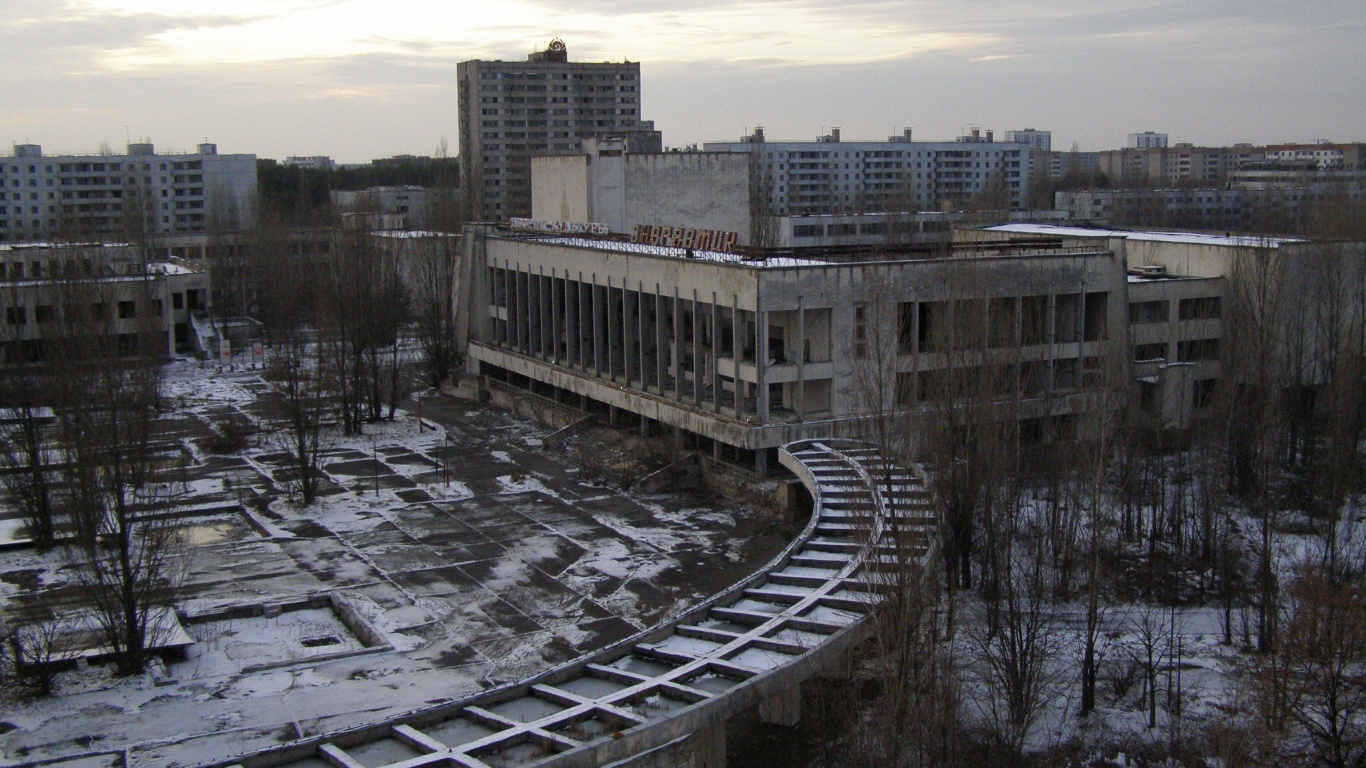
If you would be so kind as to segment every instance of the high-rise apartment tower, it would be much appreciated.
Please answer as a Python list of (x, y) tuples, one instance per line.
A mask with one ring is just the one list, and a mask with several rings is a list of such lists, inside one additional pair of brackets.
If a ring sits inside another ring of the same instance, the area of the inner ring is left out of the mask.
[(515, 216), (530, 216), (531, 206), (530, 158), (534, 155), (578, 152), (582, 138), (624, 136), (630, 152), (661, 152), (661, 136), (650, 121), (640, 120), (641, 88), (639, 62), (570, 63), (564, 43), (557, 38), (543, 51), (530, 54), (525, 62), (470, 60), (458, 64), (461, 181), (467, 221), (503, 221)]

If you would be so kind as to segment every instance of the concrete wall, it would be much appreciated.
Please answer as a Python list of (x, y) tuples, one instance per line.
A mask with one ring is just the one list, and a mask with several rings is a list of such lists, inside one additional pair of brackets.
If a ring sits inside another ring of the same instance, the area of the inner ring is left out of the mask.
[(571, 156), (537, 157), (532, 159), (532, 216), (539, 219), (600, 223), (617, 233), (630, 233), (635, 225), (654, 225), (737, 232), (740, 244), (749, 244), (750, 224), (748, 156), (723, 153), (660, 153), (632, 154), (624, 150), (624, 140), (584, 140), (583, 153)]
[(626, 199), (622, 232), (630, 232), (635, 224), (669, 226), (737, 232), (741, 245), (750, 243), (749, 156), (725, 153), (664, 153), (626, 156), (624, 164)]
[(585, 155), (533, 157), (531, 161), (531, 178), (532, 218), (557, 221), (580, 222), (593, 222), (598, 220), (590, 218), (588, 195), (588, 159)]

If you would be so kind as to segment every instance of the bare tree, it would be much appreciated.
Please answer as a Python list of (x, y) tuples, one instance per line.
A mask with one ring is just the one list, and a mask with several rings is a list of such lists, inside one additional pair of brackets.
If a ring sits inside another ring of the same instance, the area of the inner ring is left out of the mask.
[(167, 347), (157, 319), (164, 309), (154, 294), (155, 281), (142, 264), (133, 263), (127, 277), (99, 279), (80, 277), (62, 281), (62, 333), (53, 340), (56, 377), (60, 387), (57, 433), (65, 473), (59, 502), (73, 529), (75, 543), (67, 552), (82, 596), (122, 675), (141, 672), (156, 643), (163, 609), (169, 608), (178, 584), (178, 563), (169, 516), (153, 512), (166, 504), (165, 459), (158, 418), (161, 383), (161, 360)]
[(55, 300), (43, 279), (22, 282), (17, 280), (5, 288), (8, 301), (0, 331), (0, 404), (5, 413), (5, 423), (0, 423), (0, 437), (5, 447), (0, 450), (0, 481), (5, 501), (20, 512), (29, 536), (41, 551), (54, 546), (57, 536), (57, 524), (53, 500), (55, 479), (48, 446), (53, 401), (41, 335), (44, 326), (51, 323)]
[(1366, 676), (1362, 672), (1366, 657), (1366, 609), (1358, 584), (1334, 579), (1332, 575), (1311, 567), (1296, 578), (1287, 591), (1287, 620), (1282, 641), (1272, 653), (1254, 658), (1249, 678), (1262, 723), (1275, 737), (1276, 757), (1293, 765), (1317, 765), (1335, 768), (1355, 768), (1366, 764)]
[(423, 378), (429, 386), (437, 386), (455, 372), (462, 356), (457, 340), (457, 303), (458, 257), (455, 251), (456, 243), (453, 238), (439, 236), (422, 238), (414, 242), (409, 257), (417, 340), (423, 351)]

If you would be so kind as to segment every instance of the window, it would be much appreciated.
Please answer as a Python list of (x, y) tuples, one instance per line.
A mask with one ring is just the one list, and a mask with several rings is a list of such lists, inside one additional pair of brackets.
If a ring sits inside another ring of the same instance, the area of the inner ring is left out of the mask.
[(917, 329), (918, 348), (920, 352), (948, 350), (950, 342), (950, 330), (948, 321), (949, 307), (947, 301), (919, 302)]
[(1134, 324), (1160, 323), (1168, 321), (1169, 311), (1169, 301), (1163, 300), (1159, 301), (1133, 302), (1129, 304), (1129, 323)]
[(1200, 297), (1202, 298), (1182, 299), (1179, 303), (1179, 316), (1181, 320), (1210, 319), (1217, 319), (1221, 317), (1221, 297)]
[(866, 310), (862, 305), (855, 308), (854, 350), (856, 358), (865, 358), (867, 355), (867, 325)]
[(1215, 399), (1217, 395), (1217, 379), (1198, 379), (1193, 382), (1193, 406), (1198, 409), (1212, 407), (1215, 403)]
[(57, 320), (55, 307), (50, 305), (37, 305), (35, 308), (35, 322), (42, 324), (50, 324)]
[(10, 325), (23, 325), (27, 324), (27, 316), (26, 307), (22, 306), (11, 306), (6, 308), (6, 323)]
[(1084, 303), (1084, 337), (1086, 341), (1106, 341), (1108, 337), (1108, 293), (1099, 292), (1095, 293), (1086, 293)]
[(1138, 361), (1143, 361), (1165, 359), (1167, 356), (1167, 343), (1135, 344), (1133, 360)]
[(1219, 339), (1198, 339), (1198, 340), (1182, 341), (1178, 342), (1177, 361), (1182, 362), (1192, 362), (1204, 360), (1219, 360)]
[(821, 225), (815, 225), (805, 224), (803, 225), (794, 225), (792, 232), (794, 237), (819, 237), (824, 235), (824, 227)]

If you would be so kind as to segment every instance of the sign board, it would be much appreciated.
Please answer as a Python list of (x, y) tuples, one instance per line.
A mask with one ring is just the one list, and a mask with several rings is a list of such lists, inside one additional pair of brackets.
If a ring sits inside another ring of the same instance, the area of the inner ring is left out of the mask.
[(219, 340), (219, 359), (220, 365), (231, 365), (232, 360), (231, 341), (225, 338)]
[(526, 218), (512, 218), (509, 225), (515, 229), (555, 234), (583, 234), (606, 235), (611, 233), (606, 225), (596, 223), (574, 222), (545, 220)]
[(251, 352), (253, 365), (254, 367), (262, 365), (264, 361), (264, 351), (263, 344), (259, 341), (257, 341), (252, 343), (252, 348)]
[(651, 225), (635, 225), (632, 234), (632, 242), (651, 245), (732, 253), (738, 242), (738, 234), (734, 232)]

